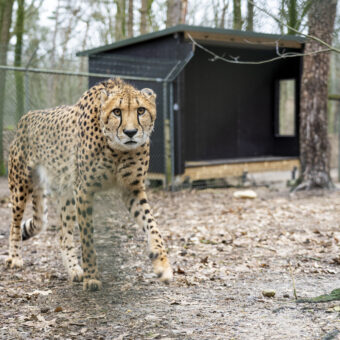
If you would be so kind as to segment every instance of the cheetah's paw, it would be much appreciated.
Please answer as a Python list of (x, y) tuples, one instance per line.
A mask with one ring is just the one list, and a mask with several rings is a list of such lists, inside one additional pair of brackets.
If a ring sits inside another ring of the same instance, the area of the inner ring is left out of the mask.
[(101, 281), (94, 279), (84, 279), (83, 288), (83, 290), (94, 291), (100, 290), (102, 288), (102, 284)]
[(6, 267), (11, 268), (19, 268), (23, 267), (23, 261), (21, 257), (13, 257), (9, 256), (5, 261), (5, 263)]
[(172, 279), (173, 279), (173, 272), (170, 264), (166, 255), (157, 255), (152, 257), (150, 254), (150, 256), (153, 262), (153, 265), (154, 271), (157, 275), (160, 280), (161, 281), (167, 284), (169, 284)]
[(83, 272), (82, 268), (78, 265), (77, 264), (74, 268), (70, 269), (69, 273), (70, 279), (73, 282), (79, 282), (83, 281)]

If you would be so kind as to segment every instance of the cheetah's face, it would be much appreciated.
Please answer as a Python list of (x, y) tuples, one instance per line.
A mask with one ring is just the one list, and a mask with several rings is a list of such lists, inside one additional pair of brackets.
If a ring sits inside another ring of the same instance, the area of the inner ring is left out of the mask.
[(100, 118), (102, 131), (107, 138), (109, 146), (120, 150), (129, 150), (139, 147), (147, 141), (153, 129), (156, 116), (156, 106), (155, 102), (156, 96), (152, 90), (148, 89), (144, 89), (140, 91), (136, 90), (115, 90), (114, 88), (112, 93), (102, 92), (101, 103), (101, 116)]

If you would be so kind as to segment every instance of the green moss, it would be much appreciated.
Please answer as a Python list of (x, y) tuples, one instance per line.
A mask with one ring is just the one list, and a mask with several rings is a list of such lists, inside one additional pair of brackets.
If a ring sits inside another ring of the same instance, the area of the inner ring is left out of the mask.
[(304, 302), (315, 303), (319, 303), (333, 301), (340, 300), (340, 288), (338, 289), (334, 289), (330, 294), (326, 294), (318, 296), (313, 298), (301, 299), (300, 299), (296, 301), (301, 303)]

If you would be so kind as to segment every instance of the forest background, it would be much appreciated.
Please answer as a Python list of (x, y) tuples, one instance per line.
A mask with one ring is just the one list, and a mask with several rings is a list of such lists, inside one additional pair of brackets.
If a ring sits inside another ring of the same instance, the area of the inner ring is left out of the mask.
[[(159, 30), (178, 24), (185, 24), (269, 33), (295, 35), (308, 32), (308, 14), (314, 0), (99, 0), (0, 0), (0, 65), (10, 65), (27, 69), (70, 71), (75, 73), (88, 71), (87, 59), (83, 57), (76, 57), (76, 52), (111, 43), (124, 39)], [(0, 140), (3, 141), (2, 132), (14, 130), (17, 122), (22, 115), (29, 110), (51, 107), (62, 104), (73, 104), (88, 85), (86, 77), (67, 77), (57, 74), (18, 72), (0, 69)], [(331, 169), (338, 166), (338, 134), (340, 122), (339, 94), (340, 90), (340, 54), (332, 51), (328, 85), (329, 98), (334, 99), (328, 103), (328, 116), (326, 122), (333, 156), (325, 163), (330, 163)], [(336, 14), (334, 31), (332, 26), (332, 46), (339, 46), (340, 17)], [(0, 173), (4, 174), (6, 165), (0, 155)], [(6, 151), (0, 146), (0, 153), (6, 160)], [(321, 155), (329, 154), (325, 150), (325, 146), (321, 146)], [(315, 0), (320, 5), (323, 1)]]

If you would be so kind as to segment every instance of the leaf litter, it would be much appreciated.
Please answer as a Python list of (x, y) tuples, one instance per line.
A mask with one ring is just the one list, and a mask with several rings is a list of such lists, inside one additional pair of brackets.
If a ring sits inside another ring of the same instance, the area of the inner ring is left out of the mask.
[[(81, 284), (69, 284), (58, 249), (55, 227), (59, 223), (54, 205), (49, 206), (50, 227), (39, 236), (23, 244), (25, 267), (19, 270), (7, 270), (0, 264), (0, 338), (9, 339), (146, 339), (150, 338), (165, 339), (319, 339), (334, 333), (339, 326), (339, 306), (330, 301), (318, 305), (305, 302), (295, 303), (292, 279), (294, 279), (298, 299), (309, 299), (339, 289), (340, 192), (298, 193), (291, 197), (286, 189), (279, 191), (266, 188), (252, 188), (257, 197), (250, 199), (233, 198), (233, 189), (175, 192), (149, 191), (150, 202), (167, 245), (174, 271), (174, 282), (168, 287), (158, 282), (147, 259), (146, 242), (142, 232), (129, 217), (115, 193), (106, 193), (97, 197), (95, 211), (95, 240), (103, 286), (103, 291), (93, 293), (83, 292)], [(0, 222), (0, 253), (2, 261), (7, 254), (10, 214), (8, 203), (0, 206), (3, 218)], [(263, 292), (275, 292), (275, 296), (265, 297)], [(2, 180), (0, 186), (8, 185)]]

